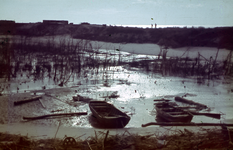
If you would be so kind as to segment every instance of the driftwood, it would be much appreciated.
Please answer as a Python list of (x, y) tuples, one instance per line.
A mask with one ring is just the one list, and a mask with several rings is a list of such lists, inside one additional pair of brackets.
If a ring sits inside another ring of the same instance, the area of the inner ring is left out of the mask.
[(71, 115), (87, 115), (87, 112), (79, 112), (77, 113), (65, 113), (51, 114), (39, 116), (33, 117), (23, 117), (23, 119), (33, 120), (38, 119), (42, 119), (47, 117), (56, 116)]
[(38, 100), (43, 97), (41, 96), (34, 96), (36, 97), (27, 98), (19, 101), (15, 101), (14, 104), (15, 105), (17, 105), (30, 102), (33, 101)]
[[(194, 106), (195, 107), (191, 106), (183, 107), (175, 106), (175, 108), (184, 109), (201, 109), (198, 107), (196, 107)], [(155, 106), (157, 103), (154, 103)]]
[(73, 96), (73, 100), (76, 101), (78, 101), (87, 102), (87, 103), (93, 99), (86, 97), (85, 97), (78, 95), (77, 96)]
[(185, 103), (199, 106), (205, 108), (207, 108), (207, 106), (203, 104), (195, 102), (191, 100), (189, 100), (179, 97), (175, 97), (175, 101), (181, 102)]
[(102, 149), (104, 150), (105, 148), (106, 141), (109, 133), (109, 130), (108, 130), (103, 141), (103, 145)]
[(145, 127), (153, 125), (168, 126), (233, 126), (233, 124), (229, 124), (213, 123), (165, 123), (167, 122), (159, 123), (155, 122), (151, 122), (149, 123), (143, 124), (140, 126)]
[(168, 102), (172, 100), (162, 99), (156, 99), (153, 101), (163, 101)]
[(53, 98), (60, 101), (61, 102), (65, 103), (69, 105), (73, 105), (67, 102), (65, 102), (60, 99), (56, 97), (45, 93), (45, 95)]
[(195, 107), (189, 106), (187, 107), (178, 107), (176, 108), (185, 109), (201, 109), (199, 107)]

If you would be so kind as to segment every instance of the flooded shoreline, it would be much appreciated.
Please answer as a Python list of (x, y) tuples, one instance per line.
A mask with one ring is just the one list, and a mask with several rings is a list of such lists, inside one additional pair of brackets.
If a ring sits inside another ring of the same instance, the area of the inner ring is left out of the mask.
[[(160, 56), (136, 54), (129, 53), (117, 48), (111, 50), (111, 47), (104, 49), (85, 41), (81, 40), (75, 44), (70, 41), (68, 46), (60, 40), (59, 47), (53, 46), (52, 40), (46, 44), (48, 45), (28, 44), (15, 45), (13, 51), (16, 53), (11, 57), (10, 70), (10, 74), (2, 74), (4, 78), (1, 78), (1, 88), (3, 89), (1, 93), (1, 107), (9, 106), (5, 109), (2, 109), (1, 123), (5, 124), (22, 122), (22, 116), (36, 116), (50, 113), (65, 112), (88, 112), (88, 116), (58, 118), (35, 121), (30, 122), (35, 125), (57, 125), (60, 121), (64, 126), (73, 127), (83, 127), (92, 128), (91, 121), (91, 113), (89, 109), (88, 103), (80, 102), (74, 102), (72, 97), (79, 95), (87, 97), (96, 100), (105, 100), (131, 116), (131, 120), (126, 127), (141, 127), (141, 124), (155, 121), (156, 112), (154, 110), (154, 99), (166, 98), (174, 101), (174, 96), (185, 96), (189, 99), (207, 105), (211, 111), (224, 114), (221, 120), (200, 116), (195, 116), (192, 121), (196, 123), (204, 122), (213, 123), (223, 122), (232, 118), (233, 114), (232, 97), (233, 93), (232, 81), (232, 77), (222, 75), (224, 67), (221, 66), (221, 62), (214, 63), (210, 61), (199, 59), (193, 60), (187, 57), (183, 58), (170, 58), (165, 55)], [(42, 107), (39, 101), (32, 102), (21, 106), (13, 107), (13, 102), (33, 95), (35, 93), (42, 93), (42, 101), (46, 108)], [(110, 95), (115, 92), (120, 96), (116, 98), (109, 98)], [(178, 64), (175, 66), (171, 65)]]
[[(232, 93), (229, 88), (229, 84), (222, 84), (221, 81), (216, 81), (212, 83), (201, 85), (197, 84), (195, 79), (185, 79), (177, 77), (169, 78), (156, 75), (148, 77), (148, 75), (141, 73), (135, 74), (135, 70), (126, 74), (118, 73), (113, 76), (118, 76), (118, 79), (108, 81), (110, 86), (105, 86), (103, 82), (99, 81), (100, 84), (85, 84), (63, 88), (57, 88), (34, 90), (25, 93), (24, 90), (16, 92), (16, 90), (8, 96), (9, 103), (12, 115), (17, 112), (18, 116), (6, 119), (2, 122), (16, 123), (21, 122), (22, 116), (36, 116), (50, 113), (75, 112), (88, 112), (87, 116), (74, 117), (54, 118), (36, 121), (29, 121), (33, 124), (46, 125), (50, 126), (56, 125), (60, 120), (64, 126), (77, 127), (82, 127), (93, 128), (90, 123), (91, 115), (88, 104), (84, 102), (73, 102), (73, 96), (79, 95), (93, 99), (100, 100), (106, 100), (107, 97), (107, 102), (111, 103), (122, 111), (130, 115), (131, 120), (126, 127), (141, 127), (141, 124), (155, 121), (156, 115), (154, 108), (154, 99), (159, 99), (163, 98), (173, 100), (175, 96), (183, 96), (187, 95), (187, 98), (206, 105), (214, 112), (223, 114), (221, 120), (210, 118), (203, 116), (194, 116), (192, 122), (198, 123), (202, 122), (213, 123), (217, 123), (224, 122), (225, 119), (231, 119), (233, 110), (232, 103)], [(42, 93), (43, 95), (42, 100), (47, 109), (42, 107), (39, 101), (26, 104), (19, 106), (13, 106), (12, 103), (25, 97), (29, 97), (34, 93)], [(119, 97), (115, 98), (108, 98), (115, 91)], [(24, 87), (27, 87), (27, 83), (23, 83)], [(8, 111), (8, 116), (4, 117), (10, 117), (10, 113)], [(71, 105), (67, 104), (72, 101)], [(156, 85), (154, 82), (156, 79)]]

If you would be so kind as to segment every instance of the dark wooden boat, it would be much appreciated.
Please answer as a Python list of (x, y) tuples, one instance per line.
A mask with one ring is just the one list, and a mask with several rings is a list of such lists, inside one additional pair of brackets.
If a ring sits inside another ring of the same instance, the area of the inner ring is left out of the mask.
[(155, 106), (156, 111), (157, 115), (157, 119), (163, 120), (169, 122), (190, 122), (192, 120), (193, 116), (192, 114), (186, 111), (184, 111), (181, 109), (177, 108), (173, 106), (167, 102), (163, 102), (159, 103), (156, 103)]
[(122, 112), (116, 108), (116, 107), (111, 104), (108, 103), (104, 101), (90, 101), (89, 104), (89, 106), (93, 116), (94, 116), (101, 125), (102, 126), (106, 128), (122, 128), (126, 126), (130, 120), (130, 118), (127, 114)]

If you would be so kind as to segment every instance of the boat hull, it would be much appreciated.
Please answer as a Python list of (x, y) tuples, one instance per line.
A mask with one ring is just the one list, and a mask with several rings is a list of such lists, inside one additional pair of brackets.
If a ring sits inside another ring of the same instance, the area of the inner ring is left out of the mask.
[(193, 116), (179, 109), (173, 108), (175, 107), (170, 106), (165, 103), (161, 103), (156, 105), (155, 106), (155, 107), (157, 115), (157, 120), (162, 120), (168, 122), (190, 122), (192, 120)]
[(127, 125), (130, 120), (130, 117), (126, 114), (122, 112), (115, 107), (113, 105), (103, 101), (90, 101), (89, 104), (89, 106), (93, 116), (97, 119), (98, 123), (102, 126), (100, 127), (109, 128), (123, 128)]

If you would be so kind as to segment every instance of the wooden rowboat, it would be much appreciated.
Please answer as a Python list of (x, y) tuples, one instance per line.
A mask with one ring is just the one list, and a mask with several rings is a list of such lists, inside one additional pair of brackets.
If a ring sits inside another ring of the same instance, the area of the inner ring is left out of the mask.
[(126, 114), (122, 112), (114, 106), (113, 105), (108, 103), (104, 101), (90, 101), (89, 104), (89, 106), (93, 116), (94, 116), (101, 125), (102, 126), (106, 128), (122, 128), (126, 126), (130, 120), (130, 117)]
[(160, 103), (156, 103), (155, 106), (156, 111), (157, 115), (157, 118), (158, 120), (161, 119), (168, 122), (190, 122), (192, 120), (193, 116), (191, 113), (184, 111), (181, 109), (175, 108), (175, 107), (170, 105), (170, 104), (166, 102), (162, 102)]

